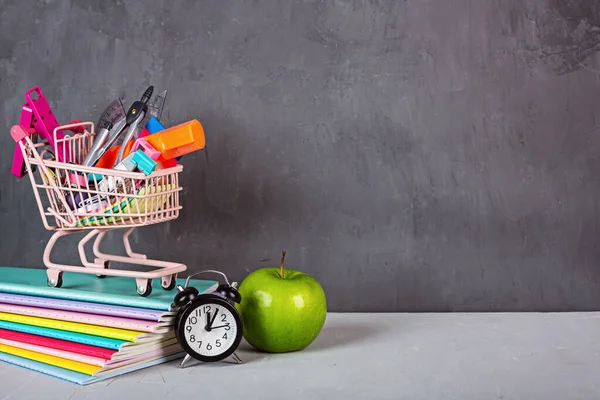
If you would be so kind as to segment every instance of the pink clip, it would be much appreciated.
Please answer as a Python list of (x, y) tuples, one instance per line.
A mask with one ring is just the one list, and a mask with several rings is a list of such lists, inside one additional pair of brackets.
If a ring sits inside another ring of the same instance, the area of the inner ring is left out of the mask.
[[(21, 178), (26, 174), (25, 163), (20, 147), (18, 143), (16, 143), (14, 151), (12, 167), (11, 170), (12, 174), (20, 178)], [(26, 102), (22, 108), (19, 125), (29, 128), (33, 127), (33, 112)]]
[[(25, 97), (27, 101), (26, 105), (32, 111), (33, 117), (32, 125), (40, 136), (42, 138), (48, 140), (48, 144), (53, 148), (55, 147), (53, 131), (59, 126), (58, 122), (41, 90), (38, 86), (34, 86), (33, 88), (26, 92)], [(56, 154), (57, 161), (64, 162), (70, 162), (69, 155), (70, 150), (67, 148), (63, 149), (59, 147), (56, 150), (58, 154)], [(63, 139), (65, 134), (61, 131), (58, 131), (56, 135), (56, 139)]]
[[(33, 128), (42, 140), (47, 140), (48, 144), (54, 149), (55, 147), (53, 131), (59, 126), (58, 122), (39, 86), (35, 86), (25, 93), (26, 100), (21, 109), (20, 125), (28, 129)], [(13, 175), (21, 178), (26, 174), (25, 165), (21, 151), (17, 142), (15, 147), (11, 171)], [(65, 144), (65, 148), (58, 147), (56, 150), (57, 161), (66, 162), (70, 161), (69, 157), (70, 149)], [(58, 131), (56, 135), (56, 139), (60, 139), (64, 138), (64, 132)]]
[(147, 141), (144, 137), (139, 137), (134, 143), (130, 151), (130, 154), (132, 154), (140, 147), (142, 147), (144, 151), (152, 160), (156, 160), (160, 157), (161, 153), (157, 150), (149, 143)]

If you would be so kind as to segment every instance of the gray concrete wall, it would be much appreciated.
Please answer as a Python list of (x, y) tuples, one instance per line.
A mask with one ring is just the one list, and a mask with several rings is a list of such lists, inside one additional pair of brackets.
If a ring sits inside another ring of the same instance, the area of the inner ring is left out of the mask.
[[(600, 309), (600, 121), (600, 0), (444, 0), (378, 1), (374, 0), (280, 1), (0, 1), (0, 165), (0, 265), (42, 267), (42, 249), (51, 234), (43, 229), (28, 180), (18, 180), (10, 174), (13, 147), (8, 128), (17, 123), (25, 91), (34, 85), (41, 86), (62, 124), (74, 118), (96, 120), (106, 105), (120, 95), (128, 106), (150, 84), (169, 91), (163, 120), (170, 126), (196, 117), (203, 123), (207, 138), (206, 150), (182, 158), (183, 211), (178, 221), (139, 230), (132, 237), (133, 248), (157, 257), (182, 261), (192, 270), (219, 268), (238, 281), (256, 267), (277, 265), (281, 248), (287, 249), (288, 268), (303, 270), (321, 280), (333, 311), (541, 310)], [(57, 260), (76, 260), (76, 240), (61, 244)], [(104, 249), (120, 244), (115, 235)]]

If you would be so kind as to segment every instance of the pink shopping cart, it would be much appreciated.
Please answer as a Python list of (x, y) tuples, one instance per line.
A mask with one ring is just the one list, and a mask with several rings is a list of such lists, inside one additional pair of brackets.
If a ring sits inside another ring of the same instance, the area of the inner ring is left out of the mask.
[[(132, 252), (128, 237), (136, 227), (166, 222), (177, 218), (181, 209), (179, 193), (181, 189), (178, 178), (183, 168), (180, 164), (170, 168), (156, 170), (147, 175), (143, 172), (128, 172), (123, 170), (81, 166), (82, 162), (92, 147), (95, 139), (94, 124), (90, 122), (81, 122), (55, 127), (51, 140), (41, 140), (34, 143), (35, 129), (21, 125), (11, 127), (11, 135), (20, 149), (45, 228), (55, 232), (47, 243), (43, 257), (47, 269), (48, 285), (52, 287), (62, 287), (64, 271), (93, 274), (100, 276), (123, 276), (135, 279), (137, 293), (141, 296), (149, 296), (152, 290), (152, 280), (160, 277), (162, 289), (171, 290), (175, 287), (177, 274), (186, 270), (185, 264), (150, 259), (145, 255)], [(59, 238), (70, 234), (89, 231), (78, 243), (78, 250), (81, 262), (81, 266), (60, 264), (51, 261), (50, 256), (53, 248)], [(123, 240), (126, 256), (107, 254), (100, 251), (100, 243), (108, 231), (123, 229)], [(109, 268), (111, 262), (116, 262), (157, 268), (149, 271)], [(95, 237), (93, 247), (94, 261), (88, 261), (85, 250), (85, 244)], [(55, 158), (57, 154), (62, 155), (60, 160)]]

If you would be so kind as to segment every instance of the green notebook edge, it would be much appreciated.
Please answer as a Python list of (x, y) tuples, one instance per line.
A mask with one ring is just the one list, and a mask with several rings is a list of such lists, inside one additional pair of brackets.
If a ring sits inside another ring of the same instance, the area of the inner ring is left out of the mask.
[[(147, 297), (143, 297), (137, 294), (135, 279), (126, 277), (108, 276), (99, 279), (95, 274), (68, 272), (63, 272), (63, 285), (59, 288), (49, 287), (47, 283), (47, 268), (38, 268), (0, 266), (0, 292), (89, 302), (96, 303), (117, 305), (165, 311), (173, 311), (172, 302), (178, 290), (174, 289), (168, 291), (163, 289), (160, 284), (160, 278), (152, 281), (152, 293)], [(190, 279), (189, 286), (195, 287), (199, 293), (214, 291), (217, 287), (219, 282), (212, 280)], [(178, 278), (176, 282), (185, 287), (186, 278)]]

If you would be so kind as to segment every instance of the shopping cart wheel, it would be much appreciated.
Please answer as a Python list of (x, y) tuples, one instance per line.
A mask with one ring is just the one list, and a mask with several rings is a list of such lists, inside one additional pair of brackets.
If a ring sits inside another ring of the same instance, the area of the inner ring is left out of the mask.
[[(98, 259), (96, 258), (94, 262), (96, 263), (94, 264), (99, 264), (103, 263), (103, 269), (109, 269), (110, 267), (110, 261), (108, 260), (104, 260)], [(97, 277), (100, 278), (104, 278), (107, 276), (105, 275), (97, 274)]]
[(164, 290), (169, 291), (175, 288), (176, 284), (177, 277), (177, 273), (172, 275), (161, 278), (161, 286)]
[(62, 286), (63, 282), (63, 272), (61, 271), (56, 271), (48, 270), (48, 277), (47, 282), (48, 286), (52, 287), (59, 288)]
[(152, 291), (152, 280), (145, 280), (145, 284), (140, 284), (140, 282), (136, 280), (137, 287), (136, 289), (138, 294), (143, 297), (146, 297), (150, 295)]

